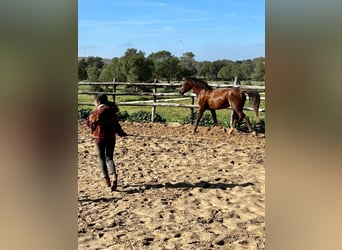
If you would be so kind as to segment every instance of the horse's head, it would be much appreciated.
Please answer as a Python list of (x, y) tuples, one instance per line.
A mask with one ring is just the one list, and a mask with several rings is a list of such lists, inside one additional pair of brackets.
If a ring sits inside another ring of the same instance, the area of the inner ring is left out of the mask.
[(179, 89), (179, 93), (183, 95), (185, 93), (191, 89), (192, 89), (192, 86), (190, 80), (187, 78), (186, 78), (180, 90)]

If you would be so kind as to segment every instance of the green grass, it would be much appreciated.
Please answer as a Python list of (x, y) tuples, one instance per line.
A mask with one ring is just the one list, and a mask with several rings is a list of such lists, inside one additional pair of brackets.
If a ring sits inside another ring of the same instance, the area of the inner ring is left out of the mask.
[[(155, 112), (167, 120), (167, 122), (173, 122), (182, 123), (186, 118), (190, 117), (190, 108), (170, 107), (163, 107), (157, 106)], [(218, 123), (228, 128), (230, 122), (231, 110), (224, 109), (222, 110), (216, 110)], [(130, 115), (133, 113), (141, 111), (151, 112), (153, 107), (145, 106), (119, 106), (120, 112), (126, 111)], [(152, 96), (135, 96), (116, 96), (116, 102), (143, 101), (148, 100), (152, 100)], [(78, 102), (88, 102), (92, 103), (94, 101), (94, 97), (92, 95), (78, 94)], [(186, 100), (173, 101), (169, 101), (173, 103), (187, 104), (191, 104), (191, 100), (190, 98)], [(245, 111), (246, 115), (250, 118), (250, 121), (254, 122), (254, 113), (251, 111)], [(90, 90), (90, 86), (84, 85), (79, 86), (79, 90)], [(260, 108), (265, 110), (265, 101), (261, 99)], [(265, 118), (265, 113), (260, 111), (259, 116), (260, 120)], [(117, 92), (125, 91), (123, 86), (117, 86)], [(94, 108), (94, 106), (82, 106), (84, 105), (78, 107), (78, 110), (85, 108)], [(158, 97), (158, 100), (168, 98), (178, 98), (176, 97)], [(262, 85), (262, 82), (252, 82), (253, 85)], [(250, 107), (249, 101), (247, 99), (245, 107)], [(165, 92), (162, 88), (158, 88), (158, 92)], [(195, 108), (194, 111), (198, 113), (198, 108)], [(112, 92), (111, 88), (106, 91)], [(260, 96), (265, 96), (262, 92)], [(197, 100), (195, 98), (195, 104), (197, 104)], [(210, 113), (210, 111), (205, 111), (205, 113)], [(109, 98), (111, 101), (112, 99), (110, 96)]]
[[(157, 113), (164, 118), (169, 122), (173, 122), (182, 123), (186, 118), (190, 117), (190, 108), (169, 107), (160, 106), (156, 107), (156, 113)], [(231, 114), (231, 110), (223, 109), (221, 110), (216, 110), (218, 122), (225, 127), (229, 126)], [(120, 111), (127, 111), (129, 115), (135, 112), (142, 111), (151, 112), (153, 107), (129, 106), (119, 106)], [(251, 123), (255, 120), (253, 111), (245, 111), (246, 115), (249, 116)], [(191, 104), (190, 98), (189, 100), (175, 101), (171, 101), (174, 103)], [(259, 112), (259, 118), (264, 119), (266, 113), (262, 112)], [(265, 101), (261, 101), (260, 108), (264, 109), (265, 105)], [(194, 111), (198, 113), (198, 108), (195, 108)], [(249, 106), (249, 103), (247, 101), (246, 106)], [(205, 113), (210, 113), (210, 111), (205, 111)], [(197, 103), (196, 99), (195, 101), (196, 105)]]

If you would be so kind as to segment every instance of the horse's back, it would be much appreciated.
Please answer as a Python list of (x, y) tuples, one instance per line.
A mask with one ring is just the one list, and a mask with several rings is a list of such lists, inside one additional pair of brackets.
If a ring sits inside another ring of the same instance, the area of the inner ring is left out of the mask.
[(228, 97), (229, 95), (229, 89), (217, 89), (213, 90), (207, 91), (205, 98), (209, 108), (212, 109), (221, 109), (228, 108), (230, 105)]

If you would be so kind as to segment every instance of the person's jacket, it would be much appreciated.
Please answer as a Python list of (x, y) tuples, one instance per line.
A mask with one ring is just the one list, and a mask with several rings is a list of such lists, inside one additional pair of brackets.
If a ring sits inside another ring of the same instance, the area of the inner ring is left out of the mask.
[(116, 120), (116, 114), (115, 109), (114, 109), (108, 105), (104, 104), (102, 104), (98, 106), (98, 107), (95, 111), (90, 114), (87, 120), (87, 126), (92, 129), (91, 130), (92, 134), (95, 139), (96, 142), (98, 142), (102, 139), (115, 139), (116, 129), (115, 129), (117, 121)]

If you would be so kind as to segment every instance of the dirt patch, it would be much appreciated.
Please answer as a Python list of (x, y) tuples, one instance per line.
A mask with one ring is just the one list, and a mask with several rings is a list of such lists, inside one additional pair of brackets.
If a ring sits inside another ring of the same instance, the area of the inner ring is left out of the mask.
[(194, 134), (192, 125), (141, 124), (140, 123), (121, 123), (124, 129), (130, 136), (123, 138), (117, 137), (114, 160), (118, 169), (119, 178), (118, 191), (113, 193), (104, 184), (98, 162), (96, 149), (89, 130), (84, 124), (80, 123), (78, 129), (78, 237), (79, 249), (227, 249), (264, 249), (265, 241), (265, 136), (261, 134), (256, 136), (236, 131), (230, 136), (220, 127), (211, 128), (199, 127), (199, 132)]

